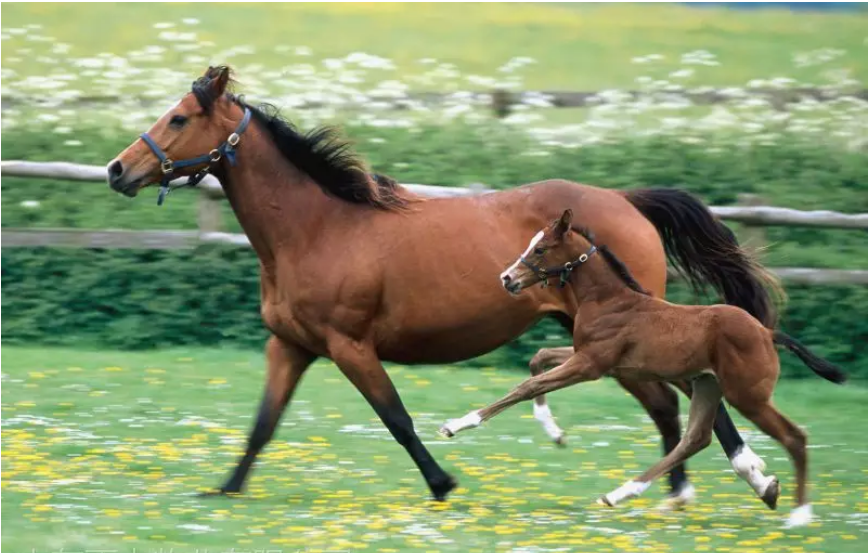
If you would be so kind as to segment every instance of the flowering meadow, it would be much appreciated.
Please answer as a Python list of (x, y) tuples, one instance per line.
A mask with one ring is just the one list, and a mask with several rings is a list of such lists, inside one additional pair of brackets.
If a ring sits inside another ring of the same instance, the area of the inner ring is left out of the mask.
[(416, 429), (433, 454), (462, 484), (447, 503), (430, 502), (423, 480), (404, 451), (392, 439), (365, 402), (331, 363), (317, 363), (306, 375), (276, 435), (252, 475), (246, 496), (235, 498), (200, 498), (195, 495), (220, 483), (241, 452), (261, 391), (263, 356), (246, 351), (189, 349), (133, 353), (3, 347), (3, 548), (12, 551), (216, 551), (378, 551), (543, 552), (738, 551), (742, 553), (859, 552), (868, 536), (868, 448), (859, 422), (867, 416), (868, 390), (813, 381), (782, 383), (777, 395), (780, 408), (809, 431), (812, 495), (818, 520), (807, 528), (785, 532), (780, 528), (792, 504), (793, 472), (784, 450), (737, 416), (736, 421), (746, 439), (782, 480), (783, 492), (778, 512), (769, 511), (733, 473), (716, 441), (688, 465), (698, 491), (697, 502), (681, 513), (656, 510), (667, 488), (659, 482), (641, 498), (612, 510), (595, 505), (595, 499), (654, 462), (661, 452), (656, 429), (638, 405), (610, 380), (586, 384), (550, 396), (551, 407), (569, 437), (565, 449), (551, 445), (526, 404), (518, 406), (478, 429), (447, 441), (435, 432), (444, 421), (500, 397), (525, 375), (486, 366), (479, 369), (390, 367), (390, 372), (415, 420)]
[[(610, 380), (587, 384), (551, 396), (552, 410), (569, 435), (566, 449), (550, 445), (525, 404), (450, 442), (435, 435), (442, 422), (499, 397), (522, 379), (527, 358), (539, 347), (566, 343), (555, 327), (540, 326), (472, 366), (388, 367), (424, 441), (462, 485), (448, 503), (433, 503), (409, 458), (332, 364), (319, 361), (309, 372), (242, 498), (202, 499), (195, 494), (220, 484), (241, 452), (260, 395), (263, 369), (257, 261), (252, 251), (219, 247), (184, 251), (3, 249), (2, 475), (4, 548), (35, 553), (439, 551), (536, 553), (562, 551), (801, 553), (814, 551), (861, 552), (868, 537), (868, 448), (860, 421), (868, 419), (868, 391), (858, 379), (868, 376), (868, 288), (857, 286), (791, 286), (782, 326), (851, 373), (857, 382), (842, 388), (807, 379), (800, 363), (784, 356), (784, 377), (776, 397), (780, 408), (809, 431), (812, 495), (818, 520), (807, 528), (785, 532), (780, 528), (792, 502), (793, 473), (784, 451), (737, 417), (738, 428), (783, 483), (780, 512), (770, 512), (732, 472), (717, 443), (689, 463), (698, 501), (681, 513), (656, 510), (666, 486), (658, 483), (642, 498), (614, 510), (597, 507), (594, 500), (656, 460), (661, 452), (656, 429), (637, 404)], [(28, 4), (2, 7), (2, 158), (104, 165), (181, 96), (209, 64), (230, 64), (247, 100), (272, 102), (303, 131), (321, 124), (338, 124), (372, 168), (407, 183), (504, 187), (557, 176), (606, 187), (678, 186), (717, 206), (735, 203), (744, 192), (786, 208), (868, 212), (868, 31), (864, 13), (828, 15), (694, 9), (676, 6), (583, 7), (548, 4), (222, 4)], [(152, 189), (133, 201), (100, 184), (3, 177), (2, 226), (33, 228), (195, 229), (197, 225), (195, 192), (179, 191), (157, 210)], [(769, 265), (868, 269), (868, 245), (862, 232), (813, 228), (769, 227), (763, 261)], [(584, 108), (554, 108), (552, 91), (596, 92)], [(493, 115), (492, 92), (507, 91), (516, 102), (504, 119)], [(226, 231), (239, 231), (227, 204), (223, 219)], [(725, 100), (709, 106), (696, 99), (713, 91)], [(697, 300), (676, 284), (669, 299)]]

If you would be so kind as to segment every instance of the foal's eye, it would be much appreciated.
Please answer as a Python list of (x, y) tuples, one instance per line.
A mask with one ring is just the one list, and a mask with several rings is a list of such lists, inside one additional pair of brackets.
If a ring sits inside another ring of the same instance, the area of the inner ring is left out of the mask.
[(537, 255), (541, 255), (545, 253), (545, 249), (543, 248), (535, 248), (534, 253)]
[(174, 127), (179, 128), (184, 126), (188, 120), (187, 116), (179, 115), (174, 115), (170, 120), (169, 125)]

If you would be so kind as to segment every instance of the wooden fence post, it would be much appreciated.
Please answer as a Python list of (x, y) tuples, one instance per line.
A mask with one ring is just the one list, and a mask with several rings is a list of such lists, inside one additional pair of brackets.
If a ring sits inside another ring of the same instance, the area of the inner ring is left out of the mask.
[(222, 230), (221, 201), (213, 198), (206, 192), (199, 192), (197, 221), (200, 234), (201, 233), (219, 232)]

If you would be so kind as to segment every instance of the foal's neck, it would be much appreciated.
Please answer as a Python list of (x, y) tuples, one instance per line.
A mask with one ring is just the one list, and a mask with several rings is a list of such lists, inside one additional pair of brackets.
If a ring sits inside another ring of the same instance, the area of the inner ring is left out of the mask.
[(589, 260), (573, 271), (570, 288), (571, 292), (575, 297), (577, 311), (604, 310), (617, 305), (619, 310), (625, 302), (631, 304), (645, 301), (649, 296), (636, 291), (628, 286), (609, 264), (601, 251), (597, 251)]

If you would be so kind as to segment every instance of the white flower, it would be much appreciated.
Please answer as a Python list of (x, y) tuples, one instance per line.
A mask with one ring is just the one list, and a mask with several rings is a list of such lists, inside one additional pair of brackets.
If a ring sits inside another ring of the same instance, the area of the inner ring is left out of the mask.
[(39, 208), (42, 204), (38, 201), (34, 200), (25, 200), (19, 203), (20, 206), (27, 209), (35, 209)]

